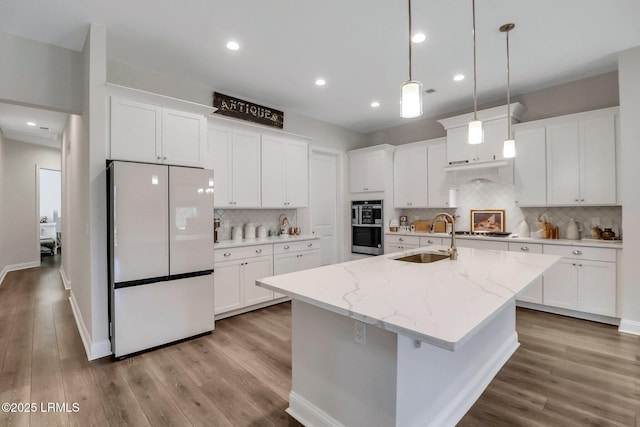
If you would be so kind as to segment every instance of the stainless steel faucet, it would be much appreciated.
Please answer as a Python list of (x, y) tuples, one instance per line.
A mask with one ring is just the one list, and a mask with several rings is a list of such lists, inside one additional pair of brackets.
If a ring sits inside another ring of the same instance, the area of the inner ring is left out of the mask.
[(432, 221), (432, 224), (435, 224), (436, 220), (441, 216), (451, 221), (452, 226), (451, 237), (451, 246), (448, 250), (449, 256), (451, 260), (457, 260), (457, 249), (455, 243), (455, 217), (445, 212), (441, 212), (436, 215)]

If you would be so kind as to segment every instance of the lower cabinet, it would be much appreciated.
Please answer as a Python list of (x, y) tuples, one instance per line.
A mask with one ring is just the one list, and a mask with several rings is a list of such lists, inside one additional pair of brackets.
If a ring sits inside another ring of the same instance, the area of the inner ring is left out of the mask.
[(607, 316), (616, 316), (616, 272), (615, 249), (570, 247), (545, 245), (544, 252), (564, 256), (562, 260), (544, 274), (544, 285), (543, 304), (550, 306)]
[(420, 236), (410, 236), (390, 234), (386, 234), (384, 242), (384, 252), (385, 254), (409, 250), (412, 249), (417, 249), (420, 245)]
[(255, 285), (256, 279), (273, 276), (273, 245), (261, 245), (259, 246), (245, 247), (234, 249), (226, 249), (214, 251), (214, 306), (216, 315), (274, 299), (273, 292)]
[[(543, 304), (543, 278), (539, 277), (523, 292), (517, 295), (517, 300), (539, 304)], [(508, 250), (513, 252), (536, 253), (541, 254), (543, 251), (543, 244), (527, 243), (520, 243), (508, 242)]]
[[(319, 243), (316, 241), (301, 241), (297, 242), (274, 244), (274, 275), (284, 274), (319, 267), (321, 266), (321, 256)], [(286, 296), (275, 292), (274, 292), (274, 299)]]

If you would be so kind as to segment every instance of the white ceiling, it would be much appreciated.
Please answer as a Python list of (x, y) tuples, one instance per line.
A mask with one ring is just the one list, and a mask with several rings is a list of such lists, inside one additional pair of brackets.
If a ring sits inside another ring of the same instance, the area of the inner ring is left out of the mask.
[[(61, 135), (68, 115), (64, 113), (50, 111), (38, 109), (17, 105), (0, 103), (0, 128), (7, 139), (32, 143), (60, 149), (61, 145)], [(26, 122), (32, 122), (36, 124), (35, 126), (29, 126)]]
[[(182, 1), (160, 0), (3, 0), (0, 4), (0, 30), (75, 50), (81, 51), (90, 21), (105, 24), (108, 35), (108, 56), (113, 59), (208, 85), (211, 89), (252, 100), (276, 108), (293, 111), (364, 132), (369, 132), (408, 122), (399, 117), (399, 87), (408, 77), (408, 33), (407, 2), (402, 0), (188, 0)], [(513, 21), (516, 25), (510, 36), (512, 95), (518, 94), (611, 71), (617, 70), (617, 52), (640, 44), (640, 0), (478, 0), (476, 4), (478, 56), (478, 103), (482, 104), (503, 99), (506, 91), (505, 36), (497, 30), (500, 25)], [(413, 0), (413, 28), (428, 33), (427, 41), (414, 47), (413, 77), (423, 82), (424, 89), (435, 88), (437, 93), (424, 96), (425, 117), (434, 117), (472, 106), (472, 64), (471, 1)], [(236, 53), (225, 49), (225, 43), (232, 39), (237, 40), (241, 47)], [(461, 82), (452, 82), (452, 76), (460, 71), (468, 77)], [(317, 87), (313, 83), (319, 76), (327, 80), (326, 87)], [(369, 106), (375, 99), (382, 104), (376, 110)]]

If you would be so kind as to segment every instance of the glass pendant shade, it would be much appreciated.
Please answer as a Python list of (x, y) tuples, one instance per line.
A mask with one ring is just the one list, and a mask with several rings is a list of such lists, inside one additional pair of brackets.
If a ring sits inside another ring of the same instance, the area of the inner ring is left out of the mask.
[(516, 151), (515, 140), (513, 139), (507, 139), (504, 141), (503, 150), (503, 157), (506, 158), (512, 158), (516, 157)]
[(422, 85), (419, 81), (409, 80), (404, 83), (401, 88), (401, 118), (412, 118), (420, 116), (423, 114), (422, 92)]
[(473, 145), (482, 143), (484, 139), (484, 135), (483, 130), (482, 121), (476, 119), (469, 122), (468, 129), (468, 143)]

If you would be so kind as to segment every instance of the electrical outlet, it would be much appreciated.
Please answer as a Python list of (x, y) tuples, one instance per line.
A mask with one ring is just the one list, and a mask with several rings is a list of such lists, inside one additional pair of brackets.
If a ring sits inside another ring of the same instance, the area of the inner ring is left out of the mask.
[(366, 345), (366, 324), (360, 321), (355, 320), (354, 323), (354, 341), (362, 345)]

